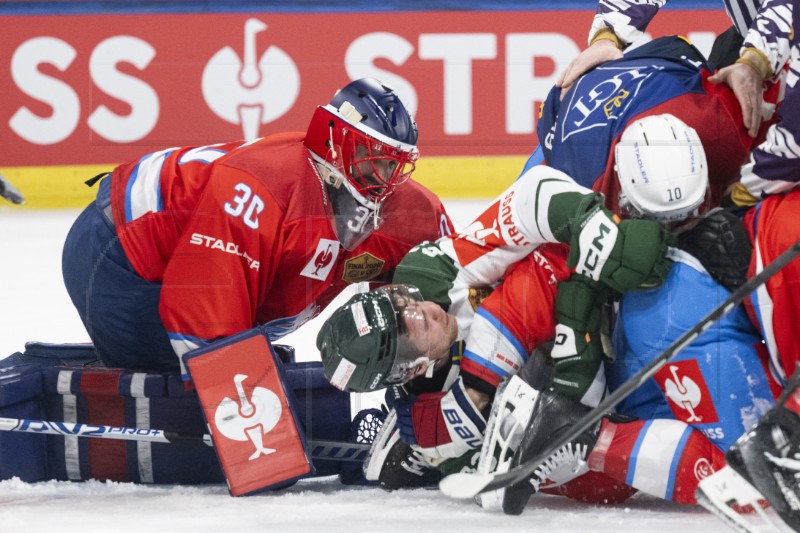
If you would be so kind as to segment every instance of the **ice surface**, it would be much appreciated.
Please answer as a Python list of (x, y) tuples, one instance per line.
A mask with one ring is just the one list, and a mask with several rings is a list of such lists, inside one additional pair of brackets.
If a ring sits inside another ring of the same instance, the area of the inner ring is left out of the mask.
[[(272, 532), (310, 533), (337, 532), (459, 533), (518, 532), (619, 533), (623, 532), (708, 533), (729, 531), (726, 526), (700, 508), (682, 506), (639, 495), (620, 506), (592, 506), (557, 497), (543, 496), (533, 497), (525, 513), (517, 518), (486, 512), (469, 501), (451, 500), (434, 490), (417, 490), (388, 493), (372, 487), (345, 487), (335, 477), (304, 480), (279, 492), (233, 499), (224, 485), (175, 487), (93, 482), (83, 483), (55, 482), (28, 484), (13, 480), (0, 482), (0, 533), (133, 533), (166, 531), (171, 533)], [(35, 211), (13, 210), (0, 206), (0, 358), (22, 349), (26, 341), (83, 342), (89, 340), (63, 288), (60, 269), (61, 245), (78, 211)], [(298, 360), (313, 360), (316, 356), (313, 342), (319, 318), (285, 339), (297, 348)], [(485, 202), (445, 202), (456, 224), (467, 224)], [(362, 399), (368, 405), (374, 399)]]

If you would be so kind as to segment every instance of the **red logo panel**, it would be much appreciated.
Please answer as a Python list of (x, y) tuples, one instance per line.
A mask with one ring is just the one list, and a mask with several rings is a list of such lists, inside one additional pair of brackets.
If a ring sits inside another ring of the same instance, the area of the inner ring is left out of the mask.
[(237, 496), (260, 490), (275, 484), (307, 474), (312, 470), (268, 344), (261, 334), (253, 336), (190, 359), (188, 363), (211, 433), (213, 441), (232, 495)]
[(702, 424), (717, 423), (719, 419), (707, 386), (697, 361), (692, 359), (678, 362), (670, 363), (657, 372), (654, 377), (659, 387), (666, 398), (676, 418), (689, 424)]

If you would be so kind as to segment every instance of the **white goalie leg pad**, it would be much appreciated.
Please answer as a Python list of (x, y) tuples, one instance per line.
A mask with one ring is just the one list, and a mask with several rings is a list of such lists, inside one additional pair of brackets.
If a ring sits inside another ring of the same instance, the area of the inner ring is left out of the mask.
[(734, 529), (747, 533), (788, 533), (792, 531), (783, 521), (773, 509), (769, 507), (760, 493), (748, 482), (730, 467), (727, 466), (700, 482), (695, 496), (700, 505), (714, 514)]
[(368, 455), (363, 464), (363, 471), (366, 480), (373, 481), (377, 481), (388, 454), (400, 437), (400, 433), (397, 428), (397, 415), (393, 408), (388, 414), (381, 427), (378, 434), (372, 444)]
[[(512, 457), (519, 445), (532, 414), (539, 392), (517, 376), (514, 376), (503, 382), (498, 389), (489, 418), (477, 468), (477, 473), (502, 473), (509, 470)], [(488, 509), (501, 509), (504, 495), (504, 488), (475, 496), (477, 503), (482, 507)]]

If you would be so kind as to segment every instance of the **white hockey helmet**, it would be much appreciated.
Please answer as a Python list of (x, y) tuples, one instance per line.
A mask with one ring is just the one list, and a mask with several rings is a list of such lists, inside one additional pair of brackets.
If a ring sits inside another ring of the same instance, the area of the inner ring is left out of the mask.
[(663, 114), (646, 117), (635, 121), (627, 126), (615, 148), (615, 168), (621, 189), (619, 199), (620, 210), (633, 216), (665, 222), (676, 221), (697, 213), (708, 189), (708, 169), (704, 149), (696, 131), (673, 115)]

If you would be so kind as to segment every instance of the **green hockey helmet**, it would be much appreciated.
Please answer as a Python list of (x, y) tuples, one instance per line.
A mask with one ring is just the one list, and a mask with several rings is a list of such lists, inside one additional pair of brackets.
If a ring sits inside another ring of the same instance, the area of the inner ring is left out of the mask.
[(412, 378), (416, 367), (423, 363), (433, 364), (428, 358), (427, 351), (412, 341), (407, 328), (408, 321), (417, 319), (414, 309), (414, 302), (421, 302), (422, 298), (418, 288), (407, 285), (388, 285), (369, 292), (354, 295), (325, 321), (318, 334), (316, 344), (321, 353), (325, 377), (337, 388), (351, 392), (369, 392), (381, 389), (389, 385), (403, 383)]

